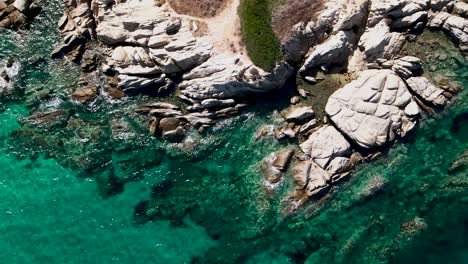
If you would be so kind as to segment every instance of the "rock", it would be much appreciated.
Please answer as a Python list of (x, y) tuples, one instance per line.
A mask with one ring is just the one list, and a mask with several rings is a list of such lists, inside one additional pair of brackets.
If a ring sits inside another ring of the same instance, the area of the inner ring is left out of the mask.
[(404, 42), (404, 38), (400, 33), (396, 32), (391, 32), (390, 29), (385, 20), (383, 20), (375, 26), (366, 30), (361, 37), (358, 45), (364, 53), (366, 57), (366, 62), (374, 62), (378, 59), (383, 58), (389, 59), (396, 53), (400, 50)]
[(454, 0), (431, 0), (431, 10), (435, 12), (443, 11), (447, 11), (452, 9)]
[(181, 21), (180, 20), (176, 20), (176, 21), (171, 22), (166, 26), (165, 30), (168, 35), (172, 35), (177, 33), (180, 29), (182, 25)]
[(299, 103), (300, 101), (300, 97), (296, 96), (295, 96), (290, 99), (290, 103), (294, 105)]
[(313, 119), (311, 120), (300, 127), (299, 132), (303, 134), (305, 134), (309, 132), (317, 126), (318, 122), (316, 119)]
[(468, 52), (468, 35), (467, 24), (466, 19), (457, 15), (452, 14), (445, 12), (439, 12), (435, 13), (430, 13), (430, 19), (429, 26), (437, 29), (441, 29), (451, 36), (459, 45), (462, 52)]
[(353, 49), (353, 44), (355, 41), (355, 34), (351, 31), (340, 31), (335, 35), (334, 35), (322, 44), (318, 45), (311, 51), (300, 70), (303, 75), (306, 75), (309, 70), (319, 68), (322, 66), (329, 66), (335, 64), (342, 64), (346, 62), (348, 58), (352, 53)]
[(412, 77), (407, 80), (408, 87), (425, 101), (430, 103), (436, 106), (443, 106), (447, 103), (448, 99), (444, 95), (444, 90), (437, 87), (433, 84), (425, 77)]
[(275, 134), (275, 126), (273, 125), (267, 125), (260, 127), (256, 132), (253, 138), (254, 138), (255, 141), (261, 140), (267, 138), (273, 138)]
[(284, 173), (287, 169), (293, 155), (295, 151), (291, 150), (284, 150), (279, 152), (273, 153), (262, 163), (261, 168), (264, 177), (269, 183), (274, 184), (279, 182), (283, 177)]
[(34, 18), (38, 15), (41, 10), (42, 2), (35, 0), (18, 0), (14, 1), (10, 0), (11, 1), (0, 1), (0, 28), (19, 29), (23, 29), (27, 27)]
[(468, 167), (468, 151), (464, 151), (451, 163), (449, 168), (448, 169), (449, 173), (452, 174), (459, 172), (465, 171)]
[(456, 1), (453, 8), (453, 13), (462, 17), (467, 18), (468, 18), (468, 2), (460, 1)]
[(155, 126), (159, 129), (161, 136), (164, 139), (173, 142), (180, 142), (185, 136), (185, 131), (183, 127), (185, 123), (179, 119), (170, 117), (169, 118), (155, 119), (150, 120), (150, 132), (153, 134), (157, 134)]
[(316, 164), (312, 161), (308, 160), (297, 163), (293, 168), (292, 173), (293, 177), (298, 188), (303, 189), (308, 197), (314, 196), (320, 193), (329, 187), (328, 183), (327, 183), (330, 179), (330, 175)]
[(9, 59), (4, 67), (0, 66), (0, 97), (8, 96), (14, 93), (15, 83), (16, 76), (18, 75), (20, 68), (20, 64), (11, 60), (11, 62)]
[(182, 141), (185, 137), (185, 130), (181, 127), (179, 127), (174, 130), (163, 132), (162, 137), (164, 139), (173, 142), (178, 142)]
[(342, 157), (351, 155), (351, 146), (341, 133), (332, 126), (326, 125), (311, 134), (307, 141), (303, 142), (300, 146), (302, 151), (308, 156), (316, 163), (324, 169), (326, 169), (330, 162), (332, 160), (337, 157)]
[(447, 18), (447, 19), (442, 27), (445, 31), (449, 34), (459, 43), (460, 47), (463, 52), (467, 52), (468, 50), (468, 32), (466, 29), (466, 23), (464, 18), (458, 16), (452, 15)]
[(98, 91), (97, 87), (87, 87), (83, 88), (80, 88), (74, 91), (72, 95), (72, 99), (77, 101), (81, 103), (86, 103), (91, 101), (95, 99), (97, 95)]
[(300, 189), (305, 188), (308, 182), (309, 174), (311, 166), (311, 162), (308, 160), (306, 161), (302, 161), (297, 163), (292, 169), (292, 173), (294, 180), (296, 184)]
[(329, 164), (326, 170), (331, 176), (332, 174), (331, 180), (332, 178), (332, 183), (334, 183), (340, 180), (345, 176), (347, 176), (343, 174), (346, 173), (352, 169), (353, 165), (350, 160), (349, 158), (343, 157), (335, 157)]
[(406, 79), (407, 79), (413, 76), (418, 76), (422, 74), (423, 70), (422, 64), (420, 60), (418, 58), (410, 56), (406, 56), (404, 57), (387, 63), (392, 64), (391, 68), (394, 72), (398, 74), (401, 78)]
[(312, 108), (304, 106), (300, 107), (295, 106), (289, 109), (288, 109), (284, 115), (284, 118), (289, 122), (298, 123), (302, 123), (307, 121), (314, 117), (315, 114)]
[(416, 102), (410, 102), (405, 108), (404, 113), (408, 116), (412, 117), (416, 116), (420, 114), (420, 110), (419, 107)]
[(151, 109), (149, 113), (151, 116), (162, 117), (175, 117), (184, 115), (180, 111), (171, 109), (163, 108), (153, 108), (155, 109)]
[(144, 107), (155, 108), (171, 109), (174, 110), (179, 110), (181, 109), (177, 106), (173, 104), (164, 102), (154, 102), (156, 103), (145, 104)]
[(394, 140), (396, 135), (400, 136), (404, 136), (409, 130), (413, 128), (416, 121), (405, 115), (404, 111), (407, 105), (414, 101), (402, 79), (390, 70), (369, 70), (362, 73), (359, 78), (337, 91), (330, 97), (326, 106), (326, 112), (339, 129), (343, 133), (361, 147), (366, 148), (370, 148), (382, 146)]
[(159, 123), (159, 127), (163, 133), (164, 133), (175, 130), (180, 126), (183, 124), (179, 119), (175, 118), (162, 118)]
[(150, 135), (155, 136), (156, 136), (158, 127), (159, 127), (160, 119), (159, 119), (155, 117), (151, 117), (149, 123), (149, 131)]
[(107, 92), (111, 97), (118, 99), (125, 97), (125, 92), (121, 89), (114, 87), (108, 87)]
[(29, 125), (36, 126), (40, 128), (45, 128), (49, 129), (53, 127), (62, 126), (66, 125), (67, 120), (68, 122), (69, 114), (67, 110), (61, 109), (56, 110), (52, 110), (45, 112), (33, 112), (30, 116), (18, 119), (22, 122)]
[(52, 57), (57, 58), (63, 55), (67, 55), (68, 59), (78, 63), (82, 56), (85, 50), (85, 44), (90, 40), (95, 38), (95, 22), (91, 8), (91, 1), (83, 1), (65, 1), (66, 11), (60, 20), (58, 26), (62, 39), (62, 44), (52, 51)]
[(276, 157), (273, 162), (272, 165), (276, 167), (281, 171), (285, 171), (287, 168), (293, 156), (294, 152), (294, 150), (284, 150), (286, 151), (282, 151), (276, 154)]

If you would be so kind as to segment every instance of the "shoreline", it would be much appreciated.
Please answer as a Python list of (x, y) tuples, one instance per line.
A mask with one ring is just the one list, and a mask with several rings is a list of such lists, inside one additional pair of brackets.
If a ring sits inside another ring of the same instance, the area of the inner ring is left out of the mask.
[[(297, 95), (291, 98), (291, 106), (281, 113), (284, 125), (262, 133), (271, 134), (278, 140), (296, 140), (300, 151), (273, 154), (263, 166), (265, 177), (272, 187), (281, 181), (285, 172), (292, 170), (298, 189), (290, 196), (296, 208), (312, 197), (326, 193), (334, 183), (347, 176), (355, 165), (365, 160), (372, 160), (380, 151), (404, 136), (417, 125), (422, 113), (433, 108), (443, 108), (462, 87), (442, 75), (436, 80), (439, 88), (422, 76), (423, 66), (418, 58), (397, 55), (407, 41), (416, 37), (425, 25), (448, 32), (462, 40), (461, 49), (468, 33), (457, 33), (456, 28), (444, 27), (444, 23), (467, 23), (456, 7), (421, 4), (408, 4), (408, 10), (402, 4), (389, 8), (392, 3), (374, 3), (370, 1), (358, 1), (343, 9), (337, 0), (324, 6), (323, 14), (307, 25), (302, 22), (295, 28), (296, 32), (283, 46), (289, 58), (301, 57), (304, 47), (294, 50), (290, 48), (295, 42), (316, 38), (320, 43), (312, 42), (307, 55), (302, 56), (302, 67), (296, 69), (302, 78), (296, 85)], [(82, 72), (78, 87), (71, 96), (72, 101), (86, 106), (92, 104), (100, 94), (118, 104), (120, 99), (142, 94), (164, 98), (173, 93), (185, 103), (181, 106), (158, 100), (138, 106), (135, 111), (141, 121), (149, 122), (149, 134), (174, 142), (182, 142), (190, 129), (195, 129), (202, 133), (221, 120), (237, 116), (250, 106), (248, 96), (259, 96), (266, 91), (272, 92), (291, 78), (292, 67), (285, 61), (279, 64), (274, 72), (268, 73), (251, 64), (246, 58), (240, 59), (234, 54), (225, 54), (206, 36), (196, 36), (197, 27), (189, 16), (180, 17), (165, 3), (141, 2), (146, 9), (153, 8), (157, 15), (153, 17), (135, 3), (106, 4), (88, 0), (76, 5), (71, 1), (66, 7), (66, 11), (59, 23), (63, 44), (53, 51), (52, 56), (57, 58), (62, 56), (80, 65)], [(69, 117), (68, 112), (39, 112), (23, 122), (33, 125)], [(334, 91), (310, 91), (323, 86), (329, 87)], [(311, 102), (314, 108), (325, 108), (319, 112), (310, 107)], [(307, 35), (312, 26), (313, 36)], [(385, 20), (391, 13), (392, 21)], [(328, 33), (331, 24), (334, 29)]]

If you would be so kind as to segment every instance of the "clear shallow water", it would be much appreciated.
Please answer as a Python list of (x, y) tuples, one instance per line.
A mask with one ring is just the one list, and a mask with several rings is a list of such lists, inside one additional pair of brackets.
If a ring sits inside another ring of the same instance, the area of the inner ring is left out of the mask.
[[(434, 118), (427, 119), (422, 127), (378, 161), (364, 166), (346, 182), (337, 187), (333, 194), (325, 203), (309, 205), (296, 215), (284, 218), (280, 199), (290, 187), (287, 182), (275, 195), (264, 191), (257, 163), (270, 152), (288, 146), (267, 140), (256, 142), (251, 139), (258, 126), (275, 121), (269, 110), (278, 106), (266, 105), (217, 131), (202, 138), (194, 135), (193, 146), (178, 147), (147, 137), (144, 122), (120, 108), (133, 108), (133, 101), (112, 105), (102, 99), (88, 109), (68, 103), (68, 92), (76, 85), (77, 71), (71, 66), (63, 66), (48, 59), (48, 53), (58, 38), (54, 26), (61, 9), (52, 1), (46, 14), (34, 24), (31, 33), (22, 37), (1, 31), (0, 43), (1, 59), (12, 56), (22, 60), (23, 70), (18, 83), (19, 93), (11, 100), (3, 102), (0, 113), (0, 249), (0, 263), (304, 263), (466, 263), (468, 259), (468, 182), (466, 169), (448, 174), (448, 167), (467, 147), (466, 120), (459, 117), (468, 110), (467, 91), (463, 91), (457, 103)], [(422, 57), (429, 64), (438, 66), (429, 75), (443, 73), (467, 85), (467, 64), (455, 56), (442, 63), (434, 63), (434, 52), (423, 49), (417, 43), (407, 48), (408, 52)], [(38, 129), (20, 125), (17, 118), (35, 111), (56, 108), (72, 110), (65, 123), (54, 128)], [(428, 34), (427, 39), (442, 43), (438, 50), (451, 54), (456, 50), (439, 35)], [(382, 190), (369, 199), (365, 194), (376, 181), (384, 183)], [(135, 215), (143, 205), (154, 210), (152, 218)], [(112, 126), (116, 120), (126, 128), (122, 131)], [(457, 118), (458, 129), (454, 129), (453, 120)]]

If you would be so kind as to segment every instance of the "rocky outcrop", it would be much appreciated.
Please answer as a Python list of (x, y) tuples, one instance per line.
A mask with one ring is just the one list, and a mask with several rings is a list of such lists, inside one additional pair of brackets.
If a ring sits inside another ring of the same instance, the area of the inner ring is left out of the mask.
[(337, 158), (349, 157), (351, 153), (351, 146), (348, 141), (344, 138), (342, 134), (332, 126), (328, 125), (322, 127), (313, 133), (311, 135), (307, 140), (300, 145), (302, 151), (316, 163), (324, 169), (327, 169), (330, 164)]
[(13, 92), (14, 94), (14, 89), (15, 79), (19, 72), (20, 67), (19, 63), (10, 59), (8, 60), (7, 60), (4, 66), (0, 66), (0, 97), (10, 96)]
[(299, 106), (297, 107), (293, 107), (287, 111), (286, 112), (284, 116), (287, 122), (291, 122), (302, 123), (311, 119), (315, 114), (313, 110), (309, 107), (305, 106)]
[(372, 148), (382, 146), (392, 141), (398, 136), (403, 136), (415, 126), (416, 122), (414, 117), (420, 111), (414, 111), (417, 106), (408, 90), (403, 80), (391, 70), (370, 70), (362, 73), (359, 78), (336, 92), (331, 96), (326, 106), (326, 112), (339, 129), (362, 148)]
[(261, 166), (261, 170), (263, 174), (266, 181), (271, 184), (275, 184), (279, 182), (284, 178), (284, 174), (287, 170), (292, 158), (294, 154), (293, 150), (287, 149), (289, 150), (285, 150), (273, 153), (268, 157), (264, 160)]
[[(66, 3), (67, 10), (59, 23), (63, 44), (53, 52), (54, 56), (65, 55), (72, 60), (78, 62), (87, 57), (98, 58), (89, 60), (102, 63), (96, 70), (106, 75), (109, 94), (118, 92), (120, 98), (122, 92), (129, 96), (143, 94), (154, 96), (166, 96), (174, 93), (188, 103), (187, 109), (189, 113), (173, 115), (178, 119), (197, 128), (210, 126), (220, 119), (238, 114), (245, 106), (242, 98), (254, 93), (265, 93), (280, 88), (295, 70), (286, 63), (280, 63), (270, 72), (266, 72), (253, 64), (241, 51), (234, 52), (220, 48), (219, 36), (211, 36), (205, 31), (210, 30), (210, 25), (198, 18), (176, 14), (167, 3), (155, 3), (151, 1), (125, 1), (85, 0), (81, 1), (71, 0)], [(97, 54), (86, 56), (90, 48)], [(96, 46), (95, 41), (103, 44)]]
[(466, 12), (466, 8), (467, 4), (462, 1), (450, 1), (451, 3), (455, 2), (455, 6), (453, 9), (452, 13), (448, 13), (452, 8), (443, 8), (441, 12), (429, 12), (429, 21), (428, 26), (435, 29), (441, 29), (452, 37), (459, 45), (461, 51), (466, 53), (468, 50), (468, 22)]
[(306, 160), (298, 163), (292, 168), (292, 173), (294, 180), (296, 184), (296, 192), (304, 192), (306, 197), (311, 197), (317, 195), (321, 193), (330, 187), (328, 183), (330, 179), (330, 175), (324, 170), (314, 162), (310, 160)]
[(27, 27), (32, 20), (41, 12), (40, 0), (0, 0), (0, 28), (21, 29)]
[[(304, 21), (295, 25), (291, 39), (283, 41), (284, 60), (267, 72), (254, 65), (239, 42), (237, 34), (227, 34), (226, 26), (212, 27), (222, 19), (193, 17), (176, 13), (165, 1), (149, 1), (68, 0), (66, 4), (67, 10), (59, 23), (63, 44), (53, 53), (80, 63), (85, 72), (94, 71), (105, 80), (103, 84), (88, 83), (73, 93), (73, 100), (83, 103), (93, 102), (98, 92), (103, 91), (116, 98), (143, 94), (157, 97), (174, 94), (185, 102), (183, 106), (160, 102), (144, 105), (134, 110), (148, 120), (150, 134), (178, 143), (192, 129), (203, 131), (223, 119), (237, 115), (253, 100), (246, 100), (250, 95), (271, 92), (283, 86), (295, 70), (291, 65), (297, 66), (305, 80), (310, 84), (321, 83), (318, 77), (310, 76), (319, 71), (326, 72), (346, 71), (360, 76), (331, 95), (325, 109), (327, 115), (323, 121), (315, 119), (315, 112), (297, 95), (290, 100), (293, 105), (282, 112), (281, 125), (260, 131), (256, 139), (267, 136), (299, 142), (302, 153), (293, 154), (292, 150), (277, 152), (265, 159), (260, 168), (269, 187), (276, 186), (285, 176), (290, 162), (294, 164), (292, 172), (296, 186), (294, 196), (296, 202), (324, 193), (336, 182), (349, 174), (353, 166), (362, 160), (369, 160), (377, 156), (372, 152), (406, 135), (416, 125), (424, 103), (440, 106), (445, 105), (453, 94), (454, 86), (449, 84), (436, 86), (422, 76), (423, 68), (419, 59), (412, 57), (396, 57), (406, 41), (414, 38), (426, 25), (446, 31), (459, 43), (462, 50), (467, 48), (466, 3), (461, 1), (435, 0), (383, 0), (334, 0), (326, 1), (323, 9), (310, 21)], [(235, 11), (228, 21), (238, 24), (238, 18)], [(298, 88), (298, 93), (304, 98), (309, 97), (304, 90)]]
[(314, 48), (308, 56), (300, 70), (302, 74), (306, 74), (310, 70), (316, 68), (323, 67), (327, 67), (331, 66), (335, 64), (341, 64), (346, 63), (353, 50), (354, 42), (356, 41), (356, 37), (352, 31), (340, 31), (335, 35), (331, 36), (328, 40)]
[(425, 101), (434, 105), (440, 107), (445, 105), (449, 99), (445, 90), (441, 89), (436, 86), (425, 77), (411, 77), (406, 81), (410, 89)]

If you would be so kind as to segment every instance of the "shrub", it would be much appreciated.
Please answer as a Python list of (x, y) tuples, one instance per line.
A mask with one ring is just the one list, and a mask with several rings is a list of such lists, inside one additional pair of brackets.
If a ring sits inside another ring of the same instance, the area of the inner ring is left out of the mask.
[(274, 33), (271, 26), (271, 8), (272, 0), (242, 0), (239, 9), (239, 15), (241, 19), (242, 35), (249, 56), (253, 63), (259, 67), (267, 71), (271, 71), (278, 61), (282, 60), (282, 55), (280, 41)]

